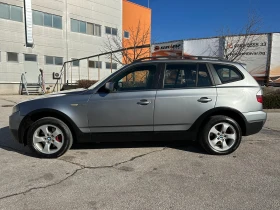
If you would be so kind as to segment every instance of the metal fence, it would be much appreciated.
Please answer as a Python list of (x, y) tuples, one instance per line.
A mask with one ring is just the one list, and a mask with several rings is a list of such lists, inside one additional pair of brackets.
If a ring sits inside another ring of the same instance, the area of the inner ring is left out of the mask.
[[(98, 54), (90, 56), (77, 59), (75, 59), (64, 62), (62, 67), (59, 73), (58, 79), (53, 88), (53, 92), (61, 90), (64, 84), (75, 84), (73, 77), (73, 63), (82, 61), (83, 60), (87, 60), (87, 63), (89, 63), (90, 59), (95, 58), (97, 58), (98, 63), (100, 62), (100, 57), (105, 56), (109, 57), (109, 58), (111, 65), (111, 74), (113, 71), (112, 65), (113, 61), (113, 54), (117, 53), (121, 53), (123, 51), (139, 49), (146, 48), (150, 48), (150, 44), (146, 44), (148, 45), (143, 45), (139, 46), (124, 48), (117, 50)], [(91, 79), (89, 66), (87, 64), (87, 75), (81, 75), (80, 71), (78, 72), (78, 76), (79, 80), (81, 79), (85, 79), (89, 80)], [(100, 65), (98, 64), (97, 69), (98, 70), (97, 75), (98, 80), (100, 80), (101, 72)], [(68, 81), (67, 79), (67, 75), (69, 79)]]

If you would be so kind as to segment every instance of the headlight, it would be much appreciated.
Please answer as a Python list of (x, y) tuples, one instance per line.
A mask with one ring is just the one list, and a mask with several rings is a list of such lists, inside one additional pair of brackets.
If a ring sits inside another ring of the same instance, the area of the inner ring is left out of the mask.
[(12, 113), (12, 114), (19, 111), (19, 107), (20, 106), (17, 105), (13, 106)]

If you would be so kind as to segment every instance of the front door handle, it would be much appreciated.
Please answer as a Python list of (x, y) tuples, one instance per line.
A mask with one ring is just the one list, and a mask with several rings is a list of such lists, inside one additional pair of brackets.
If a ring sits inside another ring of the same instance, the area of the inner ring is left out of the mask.
[(199, 99), (198, 102), (205, 103), (211, 102), (213, 100), (211, 98), (203, 97)]
[(136, 103), (139, 105), (147, 105), (151, 103), (152, 102), (145, 99), (143, 99), (138, 102)]

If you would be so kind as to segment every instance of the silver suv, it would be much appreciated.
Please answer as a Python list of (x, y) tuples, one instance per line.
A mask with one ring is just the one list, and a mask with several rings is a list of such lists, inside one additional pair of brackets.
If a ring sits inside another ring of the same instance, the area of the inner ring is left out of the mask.
[(13, 108), (13, 112), (10, 118), (10, 129), (15, 139), (28, 146), (40, 157), (53, 158), (63, 155), (71, 146), (75, 142), (95, 142), (168, 140), (198, 140), (204, 149), (211, 154), (222, 155), (231, 153), (237, 149), (243, 136), (255, 134), (261, 130), (266, 120), (266, 113), (262, 111), (262, 89), (255, 80), (245, 69), (242, 64), (213, 59), (199, 57), (195, 59), (174, 59), (140, 60), (124, 67), (87, 89), (81, 89), (56, 93), (20, 103)]

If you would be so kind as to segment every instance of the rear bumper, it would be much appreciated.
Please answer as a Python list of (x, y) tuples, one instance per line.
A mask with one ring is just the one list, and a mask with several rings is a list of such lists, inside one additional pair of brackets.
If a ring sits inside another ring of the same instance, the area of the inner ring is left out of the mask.
[(246, 123), (246, 129), (245, 136), (252, 135), (258, 133), (262, 128), (265, 123), (267, 118), (267, 114), (265, 112), (261, 111), (256, 111), (258, 112), (253, 112), (243, 113), (245, 117), (247, 122)]
[(255, 134), (259, 132), (259, 130), (260, 132), (262, 128), (265, 122), (266, 121), (257, 121), (255, 122), (247, 123), (246, 127), (246, 131), (245, 136), (247, 136)]

